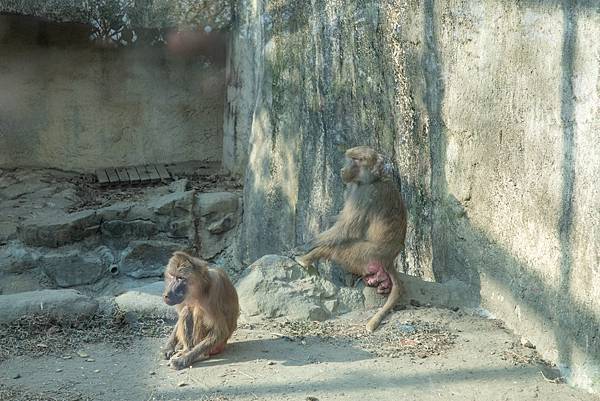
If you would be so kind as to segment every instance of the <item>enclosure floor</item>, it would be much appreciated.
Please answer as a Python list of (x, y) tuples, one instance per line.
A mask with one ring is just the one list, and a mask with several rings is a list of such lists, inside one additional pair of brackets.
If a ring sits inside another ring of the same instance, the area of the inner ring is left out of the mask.
[[(273, 326), (259, 323), (238, 330), (225, 354), (180, 372), (173, 371), (160, 357), (160, 348), (165, 340), (154, 338), (139, 338), (127, 350), (119, 350), (108, 344), (91, 344), (83, 350), (94, 360), (87, 362), (75, 354), (71, 359), (63, 359), (60, 355), (35, 358), (27, 356), (15, 357), (0, 364), (0, 388), (14, 390), (12, 398), (19, 391), (46, 392), (56, 399), (131, 400), (431, 400), (562, 400), (597, 400), (597, 397), (562, 384), (553, 383), (549, 378), (553, 372), (542, 374), (544, 367), (534, 363), (518, 363), (518, 356), (526, 351), (515, 336), (494, 321), (466, 315), (457, 317), (451, 312), (423, 308), (416, 310), (395, 312), (395, 318), (437, 322), (456, 335), (454, 343), (447, 351), (421, 358), (409, 353), (396, 358), (380, 357), (343, 341), (337, 343), (332, 337), (309, 336), (291, 339), (275, 334)], [(369, 315), (364, 312), (353, 317), (357, 323), (365, 322)]]

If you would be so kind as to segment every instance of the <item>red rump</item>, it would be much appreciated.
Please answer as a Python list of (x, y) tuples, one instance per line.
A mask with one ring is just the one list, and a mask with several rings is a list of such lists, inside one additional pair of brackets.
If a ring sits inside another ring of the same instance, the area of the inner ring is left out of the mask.
[(367, 266), (367, 273), (363, 276), (363, 280), (366, 285), (370, 287), (377, 287), (377, 292), (380, 294), (386, 294), (390, 292), (392, 286), (391, 279), (388, 273), (385, 271), (383, 263), (379, 261), (370, 261)]

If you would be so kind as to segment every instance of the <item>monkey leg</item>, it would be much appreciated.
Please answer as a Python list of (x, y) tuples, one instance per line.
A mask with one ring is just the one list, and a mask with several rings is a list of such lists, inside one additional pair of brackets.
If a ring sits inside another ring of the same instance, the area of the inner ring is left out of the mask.
[(331, 259), (334, 254), (334, 249), (329, 246), (317, 246), (303, 256), (296, 257), (296, 261), (303, 267), (308, 269), (312, 267), (315, 261), (322, 259)]
[(220, 335), (218, 334), (220, 333), (210, 332), (207, 336), (190, 350), (180, 355), (176, 355), (170, 359), (170, 364), (173, 369), (180, 370), (189, 367), (195, 363), (207, 359), (212, 355), (222, 352), (227, 341), (220, 340), (228, 337)]
[(387, 294), (391, 291), (392, 284), (390, 276), (385, 270), (383, 263), (376, 261), (370, 261), (367, 266), (367, 271), (363, 278), (364, 283), (368, 286), (373, 287), (377, 287), (377, 292), (380, 294)]
[(367, 330), (371, 332), (377, 329), (383, 319), (390, 310), (395, 306), (399, 299), (401, 295), (402, 291), (402, 284), (399, 278), (399, 276), (396, 270), (392, 269), (389, 273), (391, 281), (391, 289), (386, 302), (382, 308), (370, 319), (366, 326)]

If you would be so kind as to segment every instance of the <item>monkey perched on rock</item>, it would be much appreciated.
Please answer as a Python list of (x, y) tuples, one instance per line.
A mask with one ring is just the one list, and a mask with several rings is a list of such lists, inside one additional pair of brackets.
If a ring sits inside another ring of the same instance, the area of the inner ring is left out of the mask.
[(400, 192), (391, 175), (386, 169), (384, 158), (370, 147), (360, 146), (345, 151), (346, 164), (341, 170), (341, 178), (347, 186), (343, 209), (332, 227), (318, 235), (307, 247), (311, 250), (296, 259), (303, 267), (311, 267), (314, 261), (321, 259), (328, 259), (339, 263), (351, 273), (362, 276), (366, 285), (376, 287), (378, 293), (389, 294), (386, 303), (368, 322), (367, 328), (370, 332), (377, 328), (389, 310), (397, 303), (402, 291), (402, 285), (393, 262), (403, 248), (406, 231), (406, 211)]
[(165, 289), (163, 295), (164, 302), (169, 305), (177, 305), (178, 320), (165, 348), (164, 357), (170, 360), (171, 367), (178, 370), (191, 366), (195, 362), (203, 360), (223, 351), (228, 340), (236, 328), (239, 315), (239, 306), (237, 292), (225, 272), (217, 268), (211, 268), (207, 262), (199, 258), (193, 257), (183, 252), (175, 252), (169, 261), (165, 273)]

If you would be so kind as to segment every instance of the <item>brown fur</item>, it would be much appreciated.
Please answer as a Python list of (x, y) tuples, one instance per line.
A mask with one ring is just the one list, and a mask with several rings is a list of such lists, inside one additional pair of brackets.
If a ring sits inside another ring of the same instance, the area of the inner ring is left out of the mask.
[(393, 308), (399, 299), (402, 291), (402, 285), (394, 265), (394, 260), (404, 246), (406, 230), (406, 210), (400, 193), (392, 178), (385, 171), (383, 157), (370, 148), (362, 146), (347, 150), (345, 155), (347, 162), (340, 174), (347, 186), (344, 206), (335, 224), (329, 229), (319, 234), (313, 243), (309, 252), (298, 259), (299, 263), (306, 267), (311, 266), (314, 261), (321, 259), (328, 259), (340, 263), (349, 271), (358, 275), (366, 275), (367, 265), (374, 260), (382, 263), (386, 272), (390, 275), (392, 286), (386, 303), (367, 324), (367, 329), (371, 331), (376, 329), (389, 310)]
[(183, 277), (186, 281), (187, 290), (184, 300), (177, 307), (179, 317), (175, 327), (167, 343), (164, 354), (166, 359), (170, 359), (171, 366), (176, 369), (180, 369), (191, 366), (195, 362), (206, 359), (211, 355), (221, 352), (236, 328), (239, 311), (238, 297), (235, 288), (224, 271), (217, 268), (211, 268), (206, 261), (191, 256), (182, 252), (175, 252), (168, 264), (165, 274), (165, 280), (167, 284), (175, 277)]

